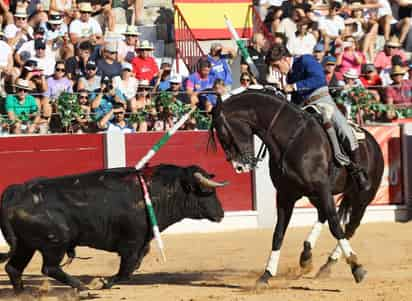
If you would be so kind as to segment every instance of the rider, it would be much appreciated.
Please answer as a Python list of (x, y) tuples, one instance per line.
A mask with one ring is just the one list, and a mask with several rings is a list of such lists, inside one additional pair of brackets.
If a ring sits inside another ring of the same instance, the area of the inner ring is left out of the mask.
[[(360, 165), (361, 157), (358, 142), (352, 130), (344, 116), (338, 109), (335, 103), (329, 93), (323, 69), (319, 62), (313, 56), (308, 54), (297, 57), (293, 57), (283, 45), (275, 45), (271, 50), (269, 54), (272, 65), (285, 75), (287, 84), (283, 88), (286, 93), (292, 93), (292, 102), (299, 106), (313, 105), (317, 107), (322, 115), (323, 121), (323, 125), (331, 141), (335, 156), (342, 165), (346, 165), (347, 169), (357, 181), (360, 189), (368, 190), (370, 186), (366, 173)], [(341, 141), (348, 141), (351, 151), (350, 156), (351, 162), (348, 161), (341, 151), (337, 136), (337, 133)]]

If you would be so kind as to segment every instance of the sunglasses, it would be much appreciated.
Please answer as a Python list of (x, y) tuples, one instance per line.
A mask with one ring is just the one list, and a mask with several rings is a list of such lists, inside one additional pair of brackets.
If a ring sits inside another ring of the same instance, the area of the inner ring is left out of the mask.
[(98, 68), (93, 67), (86, 67), (86, 71), (94, 71)]
[(56, 68), (56, 70), (55, 68), (56, 72), (65, 72), (65, 69), (63, 68)]
[(80, 95), (79, 98), (80, 99), (89, 99), (89, 97), (84, 95)]
[(28, 18), (24, 17), (16, 17), (16, 20), (25, 20)]
[(16, 92), (19, 92), (17, 93), (22, 92), (26, 92), (26, 90), (21, 88), (16, 88)]
[(91, 12), (87, 11), (80, 11), (81, 14), (91, 14)]
[(248, 78), (242, 78), (241, 81), (245, 81), (250, 82), (250, 79)]

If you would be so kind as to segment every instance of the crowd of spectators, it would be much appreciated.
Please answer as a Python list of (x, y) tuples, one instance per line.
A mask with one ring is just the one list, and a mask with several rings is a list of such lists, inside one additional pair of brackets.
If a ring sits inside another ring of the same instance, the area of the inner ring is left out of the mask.
[[(412, 3), (400, 0), (365, 0), (333, 1), (327, 2), (320, 0), (261, 0), (258, 5), (267, 30), (272, 34), (272, 43), (283, 43), (292, 55), (312, 54), (323, 66), (330, 90), (336, 101), (342, 101), (347, 110), (356, 105), (369, 106), (374, 103), (381, 105), (383, 113), (367, 115), (375, 121), (389, 121), (399, 116), (391, 108), (412, 106), (412, 63), (409, 53), (405, 51), (408, 35), (411, 28)], [(255, 36), (250, 47), (255, 56), (254, 62), (263, 68), (263, 75), (258, 81), (277, 85), (281, 87), (285, 80), (276, 71), (271, 69), (270, 55), (264, 59), (265, 55), (264, 47), (260, 37)], [(347, 111), (347, 118), (353, 117)], [(265, 72), (264, 65), (269, 66)]]
[[(47, 8), (43, 0), (0, 0), (0, 132), (7, 134), (70, 132), (76, 133), (105, 131), (138, 132), (167, 130), (192, 106), (199, 108), (182, 129), (204, 129), (210, 121), (209, 113), (216, 102), (216, 93), (224, 94), (231, 86), (233, 81), (229, 62), (236, 54), (234, 50), (215, 42), (210, 49), (210, 53), (199, 61), (197, 72), (183, 78), (173, 70), (172, 59), (154, 57), (154, 41), (140, 40), (139, 25), (142, 25), (142, 0), (105, 0), (86, 2), (91, 0), (51, 0)], [(124, 24), (124, 30), (114, 32), (118, 24)], [(132, 18), (127, 14), (131, 7), (133, 12)]]

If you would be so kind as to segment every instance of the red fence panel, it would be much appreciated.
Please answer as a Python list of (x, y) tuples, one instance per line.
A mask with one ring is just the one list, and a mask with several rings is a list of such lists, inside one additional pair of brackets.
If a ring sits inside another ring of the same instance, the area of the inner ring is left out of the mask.
[(104, 168), (104, 154), (103, 135), (64, 135), (42, 136), (27, 136), (0, 138), (0, 166), (2, 166), (2, 175), (0, 178), (0, 193), (10, 184), (19, 183), (37, 177), (50, 177), (83, 172)]
[[(253, 210), (252, 178), (251, 174), (236, 174), (233, 170), (232, 165), (225, 161), (225, 157), (219, 145), (217, 153), (213, 153), (211, 150), (207, 151), (208, 132), (202, 131), (195, 131), (193, 132), (179, 132), (174, 135), (163, 148), (162, 147), (149, 163), (152, 165), (163, 163), (170, 163), (184, 166), (195, 164), (200, 166), (210, 172), (216, 174), (216, 180), (226, 180), (230, 181), (230, 185), (218, 190), (218, 194), (223, 204), (224, 209), (229, 211), (238, 210)], [(142, 133), (138, 134), (130, 134), (126, 135), (126, 166), (134, 166), (161, 137), (164, 133)]]

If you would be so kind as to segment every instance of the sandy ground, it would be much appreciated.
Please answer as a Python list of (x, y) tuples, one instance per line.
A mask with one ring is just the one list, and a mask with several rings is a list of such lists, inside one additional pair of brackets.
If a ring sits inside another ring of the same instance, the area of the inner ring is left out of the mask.
[[(294, 280), (298, 263), (298, 259), (303, 241), (310, 228), (293, 228), (288, 231), (281, 254), (279, 275), (271, 280), (269, 289), (257, 293), (254, 288), (255, 281), (262, 272), (270, 251), (272, 230), (251, 230), (208, 234), (168, 235), (163, 236), (166, 249), (167, 262), (162, 264), (155, 245), (145, 259), (141, 267), (128, 283), (116, 285), (112, 289), (92, 291), (89, 300), (126, 300), (213, 301), (217, 300), (232, 301), (294, 301), (298, 300), (311, 301), (331, 300), (338, 301), (373, 301), (377, 300), (392, 301), (412, 300), (412, 224), (388, 223), (362, 225), (352, 243), (353, 248), (368, 271), (366, 279), (359, 285), (354, 282), (348, 266), (343, 261), (337, 264), (329, 279), (314, 279), (317, 270), (326, 259), (335, 242), (326, 227), (314, 252), (314, 269), (311, 273)], [(74, 291), (52, 280), (48, 281), (41, 274), (41, 258), (37, 254), (26, 270), (24, 279), (28, 294), (22, 296), (17, 300), (78, 300)], [(88, 260), (75, 260), (70, 266), (65, 268), (68, 273), (79, 276), (86, 283), (90, 282), (94, 277), (111, 275), (117, 271), (119, 261), (117, 255), (86, 248), (77, 248), (77, 255), (82, 257), (93, 256)], [(2, 265), (0, 271), (0, 300), (15, 300), (8, 278)]]

